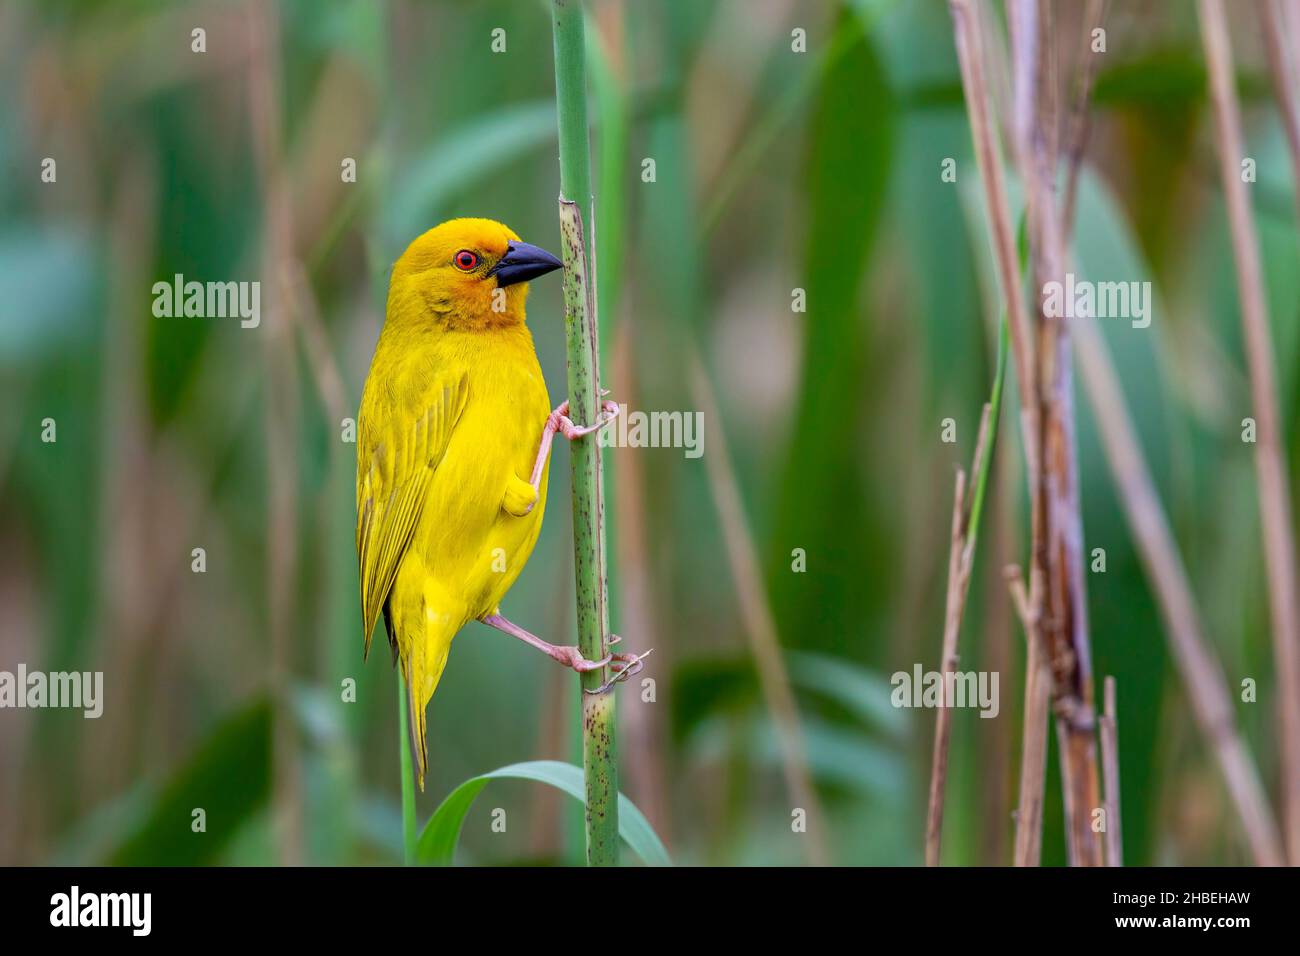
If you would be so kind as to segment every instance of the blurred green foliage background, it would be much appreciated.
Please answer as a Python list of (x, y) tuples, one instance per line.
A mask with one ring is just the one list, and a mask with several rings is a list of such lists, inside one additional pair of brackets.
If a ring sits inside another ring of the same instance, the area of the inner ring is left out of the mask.
[[(418, 232), (454, 215), (491, 216), (543, 247), (558, 243), (551, 33), (545, 5), (534, 1), (2, 2), (0, 37), (0, 669), (103, 670), (107, 703), (99, 721), (65, 710), (0, 710), (0, 863), (392, 863), (401, 859), (395, 683), (383, 650), (362, 666), (354, 548), (354, 446), (343, 441), (380, 327), (389, 265)], [(889, 674), (938, 666), (953, 469), (968, 462), (992, 372), (997, 299), (946, 3), (878, 0), (592, 0), (590, 37), (605, 384), (633, 408), (696, 411), (690, 364), (700, 354), (721, 409), (705, 426), (703, 460), (674, 449), (619, 449), (610, 464), (614, 626), (630, 648), (652, 647), (653, 703), (622, 687), (621, 782), (681, 863), (786, 864), (814, 859), (809, 834), (794, 833), (778, 735), (760, 689), (706, 462), (727, 445), (797, 700), (829, 858), (843, 864), (919, 864), (934, 714), (889, 706)], [(1239, 440), (1247, 399), (1231, 262), (1192, 4), (1113, 4), (1074, 236), (1076, 257), (1094, 277), (1155, 282), (1153, 325), (1103, 324), (1230, 687), (1254, 677), (1261, 693), (1238, 713), (1269, 786), (1277, 787), (1272, 665), (1250, 447)], [(1078, 403), (1086, 549), (1105, 548), (1107, 569), (1087, 580), (1096, 672), (1118, 678), (1126, 863), (1244, 863), (1243, 841), (1176, 675), (1084, 401)], [(1011, 402), (962, 639), (962, 666), (1001, 672), (1000, 716), (956, 715), (944, 856), (953, 864), (1008, 863), (1019, 749), (1024, 643), (1007, 602), (1001, 567), (1024, 560), (1027, 524)], [(421, 818), (458, 782), (508, 762), (576, 755), (578, 682), (536, 652), (475, 624), (463, 631), (430, 711), (430, 773)], [(1238, 5), (1235, 33), (1293, 475), (1296, 463), (1297, 241), (1285, 145), (1262, 71), (1256, 22)], [(580, 860), (580, 809), (543, 786), (496, 781), (469, 813), (459, 859), (477, 864)], [(542, 541), (506, 605), (512, 617), (558, 643), (574, 640), (567, 450), (559, 447)], [(151, 285), (178, 273), (199, 281), (261, 280), (263, 320), (153, 318)], [(553, 397), (565, 381), (560, 282), (535, 282), (528, 315)], [(1064, 861), (1056, 765), (1049, 766), (1045, 862)], [(1075, 56), (1082, 5), (1057, 4), (1062, 58)], [(207, 834), (190, 833), (192, 808), (207, 810)], [(939, 179), (946, 157), (957, 159), (957, 183)], [(957, 421), (957, 444), (939, 440), (947, 417)], [(57, 160), (57, 182), (41, 182), (44, 158)], [(57, 443), (40, 441), (45, 418), (57, 422)], [(807, 312), (791, 311), (794, 288), (806, 290)], [(343, 159), (356, 160), (357, 182), (342, 182)], [(206, 30), (206, 53), (191, 51), (194, 28)]]

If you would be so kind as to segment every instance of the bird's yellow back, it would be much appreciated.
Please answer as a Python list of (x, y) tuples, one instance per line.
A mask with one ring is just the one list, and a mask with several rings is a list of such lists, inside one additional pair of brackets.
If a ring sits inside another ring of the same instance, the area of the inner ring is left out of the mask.
[(425, 758), (425, 708), (445, 666), (452, 638), (465, 623), (493, 612), (522, 569), (540, 532), (547, 485), (545, 469), (535, 501), (528, 480), (550, 404), (525, 317), (526, 282), (499, 285), (492, 276), (516, 235), (502, 224), (480, 218), (445, 222), (413, 242), (393, 269), (385, 323), (365, 386), (358, 420), (357, 535), (366, 649), (381, 609), (411, 693), (411, 714), (423, 778)]

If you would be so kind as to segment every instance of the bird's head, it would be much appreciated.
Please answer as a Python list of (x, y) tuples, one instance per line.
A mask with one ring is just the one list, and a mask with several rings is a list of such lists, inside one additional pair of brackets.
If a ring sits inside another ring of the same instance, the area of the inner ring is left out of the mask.
[(563, 267), (561, 261), (541, 248), (522, 241), (512, 229), (491, 219), (460, 218), (444, 222), (415, 239), (395, 264), (390, 284), (389, 314), (426, 315), (455, 328), (493, 327), (523, 322), (527, 281)]

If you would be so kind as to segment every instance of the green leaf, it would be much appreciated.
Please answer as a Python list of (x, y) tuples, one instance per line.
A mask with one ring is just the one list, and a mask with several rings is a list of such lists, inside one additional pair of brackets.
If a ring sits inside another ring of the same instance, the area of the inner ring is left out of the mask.
[[(421, 864), (450, 865), (453, 861), (455, 850), (465, 818), (475, 799), (490, 780), (506, 778), (529, 780), (549, 784), (580, 801), (584, 799), (583, 771), (579, 766), (558, 761), (531, 761), (506, 766), (463, 782), (446, 797), (421, 833), (416, 852), (416, 861)], [(664, 846), (645, 817), (627, 797), (619, 793), (619, 833), (628, 846), (649, 866), (670, 866), (671, 861)]]
[[(904, 756), (899, 750), (881, 744), (857, 730), (832, 723), (819, 717), (803, 715), (800, 724), (806, 761), (816, 783), (847, 788), (858, 794), (901, 806), (908, 793), (909, 773)], [(758, 768), (775, 776), (781, 772), (785, 763), (784, 749), (777, 726), (766, 713), (754, 711), (737, 720), (717, 715), (700, 724), (685, 745), (692, 762), (722, 766), (743, 753)]]
[[(201, 865), (214, 861), (248, 819), (266, 803), (270, 790), (271, 712), (269, 701), (265, 697), (221, 723), (191, 760), (173, 778), (158, 797), (147, 816), (107, 859), (108, 865)], [(192, 829), (192, 815), (194, 808), (203, 808), (206, 818), (206, 832), (196, 833)]]
[[(805, 185), (807, 201), (804, 278), (808, 310), (802, 315), (802, 367), (785, 462), (777, 467), (776, 513), (768, 533), (767, 584), (780, 635), (799, 637), (804, 648), (850, 657), (860, 646), (883, 646), (879, 636), (897, 585), (895, 570), (875, 559), (900, 533), (889, 483), (878, 459), (865, 452), (859, 439), (896, 399), (887, 386), (892, 359), (871, 330), (880, 321), (863, 294), (886, 199), (891, 193), (897, 109), (891, 84), (876, 49), (879, 37), (865, 33), (858, 17), (841, 10), (832, 42), (848, 47), (819, 77), (817, 93), (809, 109)], [(791, 548), (796, 543), (825, 568), (874, 567), (879, 571), (856, 581), (851, 575), (820, 575), (817, 588), (805, 587), (790, 569)]]
[[(891, 704), (892, 687), (888, 677), (847, 660), (813, 652), (787, 651), (784, 657), (792, 686), (799, 695), (801, 706), (812, 703), (811, 694), (838, 705), (859, 722), (860, 729), (878, 730), (895, 742), (907, 739), (910, 724), (906, 713)], [(678, 665), (673, 672), (674, 704), (671, 714), (672, 738), (679, 742), (686, 740), (698, 725), (723, 712), (735, 713), (761, 707), (761, 695), (752, 660), (747, 657), (700, 658)]]
[(905, 714), (891, 703), (891, 682), (884, 675), (865, 669), (848, 660), (811, 652), (787, 652), (785, 656), (792, 684), (799, 690), (810, 690), (837, 701), (867, 725), (880, 729), (897, 739), (907, 736), (908, 724)]

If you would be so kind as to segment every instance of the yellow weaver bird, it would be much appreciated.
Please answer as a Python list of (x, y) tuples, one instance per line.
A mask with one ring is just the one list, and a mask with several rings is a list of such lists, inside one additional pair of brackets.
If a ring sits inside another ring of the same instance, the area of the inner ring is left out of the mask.
[(617, 414), (617, 406), (607, 401), (597, 423), (580, 429), (567, 416), (567, 401), (553, 411), (524, 315), (529, 280), (563, 267), (549, 252), (524, 242), (505, 225), (488, 219), (454, 219), (436, 226), (413, 241), (392, 269), (385, 321), (364, 388), (358, 420), (357, 469), (357, 544), (366, 656), (381, 609), (393, 654), (405, 678), (422, 790), (427, 766), (425, 711), (446, 664), (453, 636), (474, 619), (522, 640), (579, 672), (610, 665), (617, 681), (639, 669), (641, 657), (615, 653), (600, 661), (585, 660), (576, 647), (550, 644), (502, 617), (498, 604), (523, 569), (539, 535), (545, 505), (550, 447), (557, 431), (572, 440), (597, 430)]

